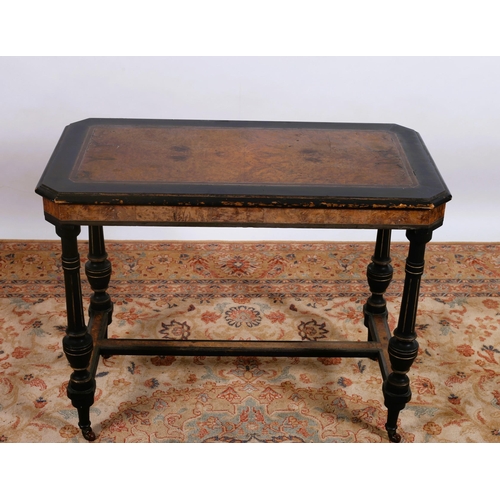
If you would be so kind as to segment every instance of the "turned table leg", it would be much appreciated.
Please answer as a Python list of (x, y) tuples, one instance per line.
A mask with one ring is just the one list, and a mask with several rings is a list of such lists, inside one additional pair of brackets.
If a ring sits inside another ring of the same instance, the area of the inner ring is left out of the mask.
[(90, 315), (103, 311), (109, 311), (108, 318), (108, 325), (112, 320), (112, 316), (113, 304), (107, 290), (110, 281), (112, 270), (111, 262), (107, 258), (108, 256), (105, 249), (103, 226), (89, 226), (89, 247), (88, 260), (85, 266), (85, 272), (90, 285), (93, 291), (90, 301), (90, 306), (89, 311)]
[[(381, 229), (377, 231), (377, 237), (374, 254), (372, 257), (372, 262), (368, 265), (367, 272), (367, 278), (371, 294), (364, 307), (365, 326), (369, 327), (368, 315), (372, 314), (380, 314), (387, 315), (386, 301), (384, 295), (393, 277), (393, 269), (390, 264), (391, 260), (390, 255), (391, 233), (391, 229)], [(369, 329), (368, 334), (368, 341), (374, 340)]]
[(421, 278), (424, 268), (425, 245), (432, 239), (432, 230), (422, 229), (420, 230), (407, 230), (406, 235), (410, 243), (407, 257), (405, 270), (406, 274), (398, 324), (389, 342), (388, 352), (392, 371), (383, 384), (384, 403), (388, 409), (388, 416), (386, 427), (391, 442), (399, 442), (402, 438), (397, 432), (397, 421), (400, 412), (411, 399), (410, 381), (407, 374), (417, 356), (419, 346), (416, 337), (415, 326)]
[(91, 428), (90, 415), (90, 408), (94, 401), (96, 385), (95, 380), (89, 370), (89, 364), (93, 348), (93, 341), (85, 323), (84, 316), (80, 276), (80, 258), (77, 243), (77, 237), (80, 232), (80, 226), (72, 225), (57, 225), (56, 232), (61, 239), (62, 249), (62, 265), (64, 276), (66, 300), (67, 322), (66, 334), (63, 340), (63, 350), (73, 371), (70, 378), (67, 390), (67, 394), (73, 405), (77, 409), (79, 420), (78, 424), (85, 438), (90, 441), (95, 440), (95, 435)]

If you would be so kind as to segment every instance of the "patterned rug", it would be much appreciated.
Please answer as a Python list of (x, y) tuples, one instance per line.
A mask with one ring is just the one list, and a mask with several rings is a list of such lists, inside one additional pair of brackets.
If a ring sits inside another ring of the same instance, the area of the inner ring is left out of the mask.
[[(373, 250), (373, 243), (110, 242), (106, 246), (115, 270), (109, 291), (116, 305), (110, 337), (189, 339), (282, 339), (310, 341), (366, 339), (361, 308), (368, 295), (365, 273)], [(92, 424), (100, 442), (365, 442), (388, 442), (384, 426), (386, 415), (381, 389), (382, 380), (377, 363), (368, 359), (306, 358), (115, 356), (99, 361), (96, 400), (91, 410)], [(417, 324), (420, 351), (410, 373), (413, 399), (400, 414), (400, 431), (405, 442), (500, 442), (500, 244), (430, 244), (428, 250)], [(0, 245), (0, 442), (84, 442), (77, 425), (77, 414), (65, 394), (70, 370), (60, 345), (65, 329), (64, 291), (58, 241), (2, 241)], [(404, 274), (405, 243), (393, 244), (394, 279), (387, 293), (391, 331), (395, 327)], [(83, 278), (85, 298), (91, 293)], [(82, 242), (82, 263), (88, 251)]]

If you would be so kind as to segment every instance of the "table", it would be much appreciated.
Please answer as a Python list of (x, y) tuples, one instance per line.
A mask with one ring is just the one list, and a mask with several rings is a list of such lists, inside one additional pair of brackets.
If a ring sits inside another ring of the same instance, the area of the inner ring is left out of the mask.
[[(383, 379), (382, 391), (388, 412), (386, 427), (390, 441), (401, 441), (397, 428), (399, 413), (411, 399), (409, 371), (418, 351), (415, 325), (425, 249), (435, 229), (442, 225), (446, 206), (451, 196), (418, 132), (398, 125), (386, 124), (107, 119), (88, 119), (67, 125), (35, 190), (43, 199), (45, 219), (54, 225), (62, 245), (62, 263), (66, 294), (67, 328), (62, 347), (72, 368), (67, 393), (79, 416), (79, 425), (86, 440), (96, 440), (89, 417), (96, 387), (95, 376), (100, 356), (119, 355), (162, 355), (364, 357), (378, 360)], [(319, 228), (368, 228), (377, 230), (374, 253), (367, 270), (367, 300), (363, 310), (367, 341), (188, 341), (107, 338), (114, 305), (107, 291), (112, 271), (105, 248), (103, 225), (220, 226)], [(384, 294), (393, 276), (390, 254), (391, 230), (404, 229), (409, 242), (399, 320), (394, 333), (389, 332)], [(84, 269), (92, 290), (87, 324), (83, 308), (77, 240), (81, 225), (89, 225), (89, 255)]]

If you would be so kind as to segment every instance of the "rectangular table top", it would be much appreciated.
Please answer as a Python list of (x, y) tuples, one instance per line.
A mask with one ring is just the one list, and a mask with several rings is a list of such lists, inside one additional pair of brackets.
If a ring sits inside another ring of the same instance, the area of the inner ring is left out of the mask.
[(36, 192), (51, 202), (67, 204), (143, 205), (225, 207), (348, 207), (352, 208), (383, 207), (433, 208), (447, 202), (451, 196), (419, 134), (409, 128), (387, 124), (215, 121), (107, 119), (89, 119), (67, 126), (38, 184)]

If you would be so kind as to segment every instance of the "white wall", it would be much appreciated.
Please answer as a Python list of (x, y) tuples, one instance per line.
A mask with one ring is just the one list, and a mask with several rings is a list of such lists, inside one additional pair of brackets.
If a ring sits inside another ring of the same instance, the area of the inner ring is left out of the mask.
[[(33, 191), (64, 127), (69, 123), (90, 117), (207, 119), (396, 123), (418, 130), (454, 196), (448, 206), (444, 226), (435, 232), (434, 241), (500, 241), (500, 167), (500, 57), (132, 57), (0, 57), (0, 239), (55, 239), (53, 226), (44, 221), (41, 200)], [(273, 229), (107, 228), (108, 239), (247, 239), (372, 240), (372, 231), (279, 230)], [(404, 239), (404, 232), (397, 231), (393, 239)]]

